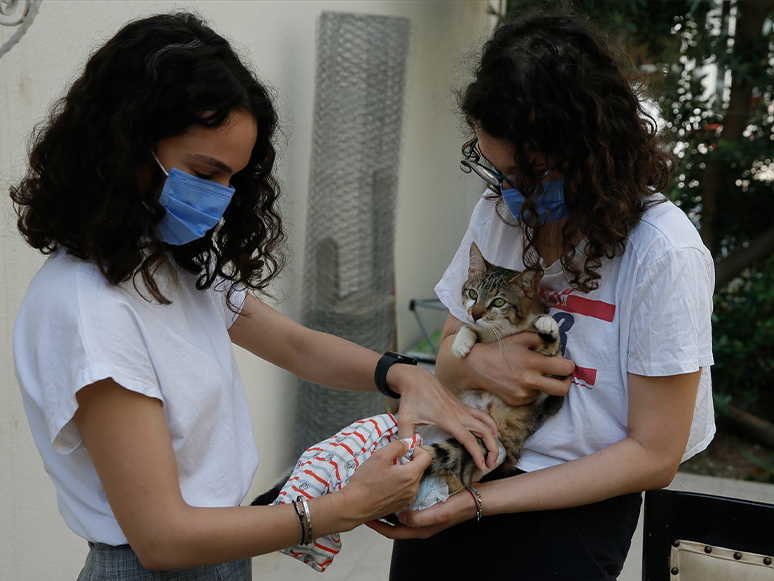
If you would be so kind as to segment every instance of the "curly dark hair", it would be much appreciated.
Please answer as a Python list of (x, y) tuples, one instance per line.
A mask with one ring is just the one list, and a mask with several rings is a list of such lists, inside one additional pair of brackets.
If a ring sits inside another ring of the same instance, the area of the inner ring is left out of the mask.
[[(527, 197), (520, 217), (525, 229), (525, 268), (537, 272), (541, 271), (534, 242), (539, 223), (534, 200), (543, 187), (534, 181), (529, 155), (538, 152), (554, 156), (565, 176), (565, 202), (570, 212), (561, 233), (565, 248), (560, 260), (572, 286), (586, 293), (597, 288), (602, 259), (622, 254), (630, 232), (652, 201), (651, 194), (665, 190), (675, 161), (657, 134), (656, 120), (643, 109), (645, 78), (629, 71), (610, 41), (582, 17), (570, 14), (534, 14), (500, 26), (484, 46), (473, 80), (457, 97), (460, 108), (471, 129), (481, 128), (489, 136), (510, 142), (515, 146), (514, 163), (522, 177), (516, 187)], [(588, 240), (581, 268), (574, 242), (583, 236)], [(491, 196), (501, 197), (501, 192), (493, 187)], [(497, 210), (505, 220), (501, 205)], [(472, 139), (462, 148), (465, 152)]]
[[(172, 260), (181, 268), (198, 276), (197, 289), (208, 289), (220, 276), (229, 282), (229, 306), (233, 292), (239, 286), (262, 293), (284, 264), (284, 235), (277, 200), (281, 189), (272, 171), (276, 153), (272, 142), (279, 122), (270, 93), (240, 59), (228, 42), (192, 13), (161, 14), (129, 23), (90, 57), (82, 74), (52, 107), (46, 121), (36, 127), (31, 138), (28, 170), (23, 180), (9, 191), (18, 216), (18, 229), (30, 245), (48, 255), (62, 247), (76, 257), (92, 260), (112, 285), (132, 279), (136, 287), (138, 273), (155, 301), (168, 305), (153, 276), (162, 263)], [(254, 117), (259, 131), (248, 165), (230, 179), (236, 191), (220, 223), (202, 238), (181, 246), (166, 245), (160, 238), (156, 228), (166, 212), (156, 198), (164, 177), (151, 156), (159, 140), (183, 134), (193, 126), (218, 127), (235, 111), (245, 111)], [(138, 170), (153, 166), (151, 182), (142, 188), (138, 180)]]

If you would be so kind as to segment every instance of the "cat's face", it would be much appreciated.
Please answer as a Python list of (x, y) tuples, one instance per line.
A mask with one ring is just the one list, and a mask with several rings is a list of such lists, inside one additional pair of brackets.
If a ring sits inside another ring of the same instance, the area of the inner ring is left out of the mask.
[(535, 311), (535, 300), (532, 296), (530, 282), (532, 273), (522, 273), (490, 264), (483, 257), (474, 243), (471, 247), (471, 260), (467, 279), (462, 288), (462, 297), (469, 324), (476, 328), (491, 330), (497, 334), (507, 335), (522, 330), (528, 326)]

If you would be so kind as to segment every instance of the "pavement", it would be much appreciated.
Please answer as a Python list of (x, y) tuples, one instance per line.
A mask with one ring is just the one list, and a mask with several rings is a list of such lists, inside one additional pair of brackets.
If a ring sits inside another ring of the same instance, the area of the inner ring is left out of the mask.
[[(325, 572), (324, 576), (297, 560), (279, 553), (253, 558), (253, 578), (262, 581), (384, 581), (388, 579), (392, 542), (366, 527), (362, 526), (342, 536), (342, 550)], [(774, 504), (774, 484), (750, 482), (678, 472), (676, 478), (668, 488), (763, 502)], [(642, 577), (641, 570), (642, 554), (642, 514), (634, 536), (630, 551), (619, 581), (640, 581)]]

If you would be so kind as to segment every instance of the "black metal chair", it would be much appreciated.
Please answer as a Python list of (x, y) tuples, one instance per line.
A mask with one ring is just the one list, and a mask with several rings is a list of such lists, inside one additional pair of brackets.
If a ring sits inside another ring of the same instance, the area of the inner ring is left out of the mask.
[(655, 490), (645, 492), (643, 536), (643, 581), (690, 581), (697, 579), (708, 581), (774, 580), (774, 505), (731, 498), (671, 490)]

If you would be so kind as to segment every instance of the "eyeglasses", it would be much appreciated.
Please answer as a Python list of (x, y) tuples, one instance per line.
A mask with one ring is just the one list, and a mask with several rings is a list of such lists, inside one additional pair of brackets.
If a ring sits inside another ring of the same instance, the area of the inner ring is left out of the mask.
[[(516, 174), (503, 175), (495, 170), (493, 164), (484, 158), (480, 151), (476, 148), (478, 141), (476, 137), (471, 143), (467, 149), (467, 151), (463, 151), (465, 158), (460, 162), (462, 167), (471, 170), (489, 184), (497, 188), (501, 188), (504, 181), (514, 188), (516, 187)], [(536, 182), (540, 182), (548, 176), (558, 166), (554, 166), (549, 168), (540, 174), (534, 177)], [(478, 162), (479, 159), (483, 159), (486, 165)]]

